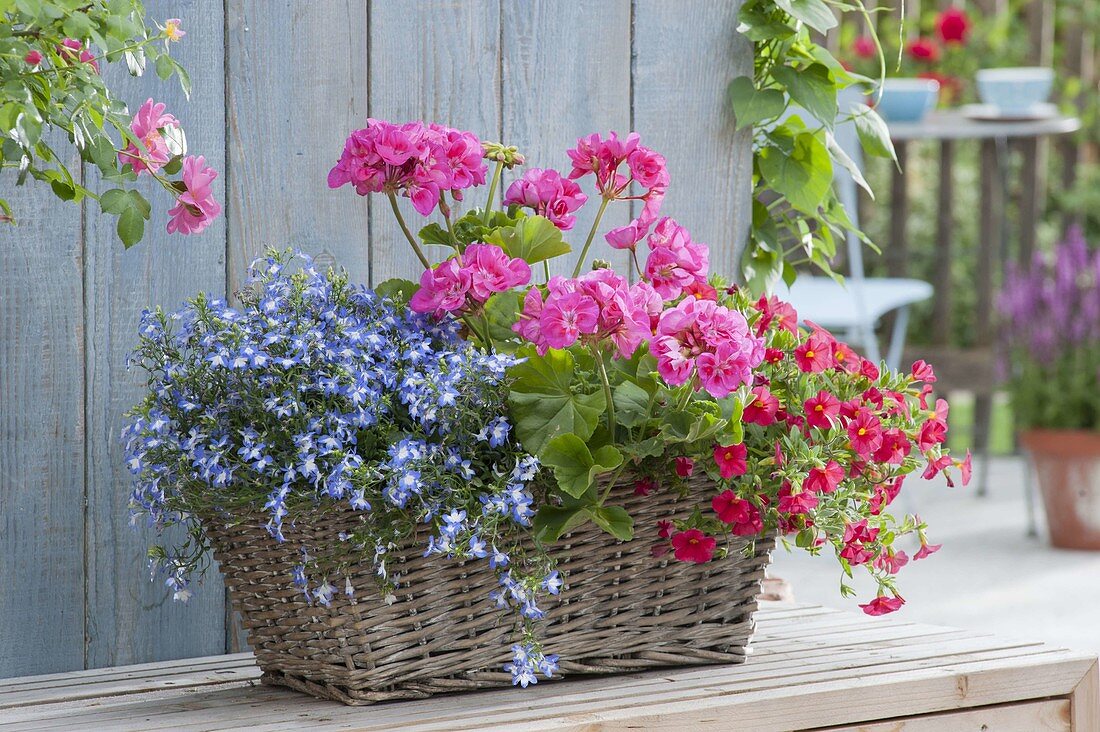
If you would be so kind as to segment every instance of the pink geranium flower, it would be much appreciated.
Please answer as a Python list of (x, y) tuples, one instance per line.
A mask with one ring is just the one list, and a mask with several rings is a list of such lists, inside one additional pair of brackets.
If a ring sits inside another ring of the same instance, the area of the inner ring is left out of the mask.
[(709, 250), (706, 245), (692, 241), (687, 230), (670, 218), (666, 217), (658, 221), (647, 241), (651, 252), (645, 264), (645, 276), (666, 300), (672, 300), (680, 296), (685, 289), (696, 283), (705, 283), (709, 266)]
[(693, 528), (674, 534), (671, 539), (675, 558), (680, 561), (691, 562), (700, 564), (708, 562), (713, 556), (716, 546), (715, 538), (707, 535), (698, 529)]
[(527, 262), (519, 257), (511, 258), (498, 246), (489, 244), (475, 243), (468, 246), (463, 255), (463, 267), (470, 274), (470, 293), (478, 302), (485, 302), (492, 294), (502, 292), (527, 284), (531, 277), (531, 269)]
[(763, 342), (749, 332), (747, 323), (742, 315), (712, 301), (687, 298), (661, 315), (655, 336), (650, 342), (650, 349), (658, 363), (658, 372), (667, 383), (676, 386), (691, 380), (698, 366), (700, 380), (698, 388), (703, 387), (713, 396), (721, 398), (742, 384), (751, 380), (751, 369), (759, 365), (763, 358)]
[(647, 496), (659, 488), (655, 479), (651, 477), (644, 477), (635, 481), (634, 486), (634, 495)]
[(410, 300), (409, 305), (413, 311), (421, 313), (434, 313), (437, 317), (444, 313), (461, 310), (466, 304), (466, 299), (472, 283), (470, 271), (462, 266), (458, 259), (452, 258), (445, 261), (433, 268), (425, 270), (421, 275), (420, 287)]
[(714, 459), (719, 469), (720, 474), (725, 480), (736, 476), (745, 474), (747, 467), (747, 446), (743, 443), (728, 446), (716, 445), (714, 449)]
[(130, 164), (135, 173), (156, 172), (171, 159), (172, 153), (163, 132), (171, 127), (178, 132), (180, 124), (174, 116), (166, 113), (166, 104), (156, 103), (150, 97), (133, 116), (130, 127), (132, 132), (141, 142), (144, 149), (140, 149), (132, 143), (117, 155), (121, 164)]
[(691, 476), (694, 471), (694, 460), (688, 457), (680, 456), (675, 458), (675, 471), (678, 476), (686, 478)]
[(186, 189), (177, 199), (176, 206), (169, 210), (168, 233), (195, 234), (204, 230), (221, 212), (221, 207), (214, 197), (212, 185), (218, 174), (216, 170), (205, 165), (205, 158), (201, 156), (189, 156), (183, 160), (182, 173), (182, 181)]
[(573, 180), (563, 178), (557, 170), (549, 169), (531, 168), (509, 186), (504, 199), (505, 205), (518, 205), (532, 209), (536, 214), (544, 216), (562, 230), (571, 230), (575, 223), (575, 217), (570, 215), (581, 207), (586, 201), (587, 197)]
[(553, 296), (544, 306), (540, 318), (541, 337), (551, 348), (566, 348), (576, 342), (581, 335), (596, 333), (599, 309), (595, 299), (576, 291)]
[(888, 614), (897, 611), (905, 603), (904, 599), (899, 596), (893, 597), (879, 596), (869, 603), (858, 606), (867, 614), (873, 616), (878, 616)]
[(31, 49), (24, 57), (25, 63), (32, 66), (36, 66), (42, 62), (43, 56), (41, 52), (35, 49)]
[(481, 142), (472, 133), (417, 121), (400, 125), (369, 118), (366, 127), (352, 132), (348, 137), (339, 160), (329, 173), (328, 186), (334, 188), (351, 184), (359, 195), (381, 192), (394, 193), (409, 198), (418, 213), (426, 217), (435, 210), (445, 192), (460, 200), (464, 189), (485, 183), (486, 167), (482, 158)]

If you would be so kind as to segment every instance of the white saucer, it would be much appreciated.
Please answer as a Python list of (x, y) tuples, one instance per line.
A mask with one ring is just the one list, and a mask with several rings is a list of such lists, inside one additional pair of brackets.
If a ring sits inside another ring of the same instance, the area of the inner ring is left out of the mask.
[(1056, 105), (1049, 103), (1036, 104), (1025, 110), (1011, 110), (1005, 111), (994, 105), (978, 104), (964, 105), (961, 109), (963, 115), (970, 119), (982, 121), (1034, 121), (1052, 119), (1061, 115)]

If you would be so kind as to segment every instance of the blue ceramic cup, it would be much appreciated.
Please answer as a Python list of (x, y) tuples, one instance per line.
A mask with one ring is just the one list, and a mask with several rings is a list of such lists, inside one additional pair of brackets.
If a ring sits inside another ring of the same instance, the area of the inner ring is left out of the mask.
[(876, 109), (883, 118), (891, 122), (917, 122), (923, 119), (927, 113), (934, 108), (938, 99), (940, 85), (936, 80), (919, 78), (887, 78), (884, 82), (881, 98)]
[(1002, 113), (1015, 114), (1026, 113), (1037, 105), (1047, 101), (1052, 89), (1054, 77), (1053, 69), (1040, 67), (1020, 67), (1016, 68), (983, 69), (977, 72), (976, 81), (978, 95), (983, 103), (995, 107)]

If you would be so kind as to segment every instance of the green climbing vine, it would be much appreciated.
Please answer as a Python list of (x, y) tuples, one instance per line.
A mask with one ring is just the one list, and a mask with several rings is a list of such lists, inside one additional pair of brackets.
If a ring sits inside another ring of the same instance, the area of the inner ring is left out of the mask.
[[(860, 0), (850, 3), (837, 0), (746, 0), (741, 8), (739, 32), (754, 44), (754, 75), (734, 78), (727, 91), (738, 129), (753, 128), (753, 209), (750, 244), (743, 261), (743, 279), (755, 292), (771, 289), (781, 278), (792, 283), (798, 265), (810, 264), (832, 275), (830, 262), (846, 232), (856, 230), (832, 188), (833, 175), (838, 165), (847, 169), (859, 185), (871, 192), (858, 167), (833, 138), (837, 121), (853, 120), (864, 154), (896, 159), (885, 123), (870, 105), (847, 105), (851, 109), (840, 109), (840, 92), (852, 86), (870, 95), (885, 75), (886, 62), (867, 9)], [(877, 80), (849, 71), (822, 46), (815, 42), (813, 33), (824, 34), (837, 25), (837, 13), (858, 13), (864, 18), (876, 45), (880, 72)]]

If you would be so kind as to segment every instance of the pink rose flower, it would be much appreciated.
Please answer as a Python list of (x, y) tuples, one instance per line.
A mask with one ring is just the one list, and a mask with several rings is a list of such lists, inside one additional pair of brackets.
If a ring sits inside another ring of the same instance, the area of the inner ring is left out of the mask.
[(218, 174), (216, 170), (205, 165), (205, 157), (188, 156), (183, 160), (182, 179), (186, 189), (177, 199), (176, 206), (169, 210), (168, 233), (195, 234), (204, 230), (221, 212), (221, 207), (213, 195), (212, 184)]
[(557, 170), (549, 169), (531, 168), (524, 173), (523, 177), (513, 182), (507, 190), (504, 200), (505, 205), (518, 205), (532, 209), (536, 214), (544, 216), (563, 231), (572, 229), (575, 223), (575, 216), (569, 215), (576, 211), (587, 201), (587, 197), (573, 180), (563, 178)]
[(134, 173), (155, 172), (170, 160), (172, 155), (162, 131), (168, 128), (180, 129), (180, 124), (175, 117), (165, 112), (166, 104), (156, 103), (150, 97), (133, 116), (130, 127), (132, 132), (142, 143), (144, 150), (140, 150), (132, 143), (117, 155), (121, 164), (131, 164)]

